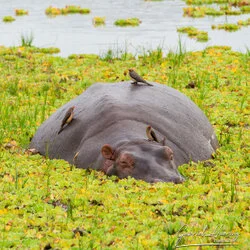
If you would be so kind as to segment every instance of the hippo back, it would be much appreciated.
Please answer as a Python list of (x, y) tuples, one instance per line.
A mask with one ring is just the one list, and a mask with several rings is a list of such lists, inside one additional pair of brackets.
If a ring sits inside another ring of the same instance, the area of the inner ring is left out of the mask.
[[(30, 147), (35, 148), (42, 154), (47, 155), (51, 158), (62, 158), (72, 163), (76, 153), (81, 151), (82, 153), (80, 158), (79, 167), (86, 168), (99, 157), (101, 148), (103, 144), (108, 143), (115, 144), (119, 133), (122, 141), (124, 136), (127, 140), (130, 135), (139, 139), (146, 138), (145, 129), (147, 125), (151, 125), (155, 130), (158, 136), (165, 139), (165, 144), (173, 150), (176, 164), (179, 165), (188, 162), (190, 159), (196, 161), (208, 159), (218, 146), (218, 143), (213, 129), (207, 118), (201, 110), (186, 96), (173, 88), (153, 82), (153, 86), (138, 86), (130, 84), (126, 82), (108, 84), (98, 83), (93, 85), (80, 95), (60, 108), (45, 121), (39, 128), (31, 142)], [(64, 131), (58, 135), (58, 131), (65, 113), (71, 106), (76, 106), (75, 110), (74, 119), (71, 124), (65, 127)]]

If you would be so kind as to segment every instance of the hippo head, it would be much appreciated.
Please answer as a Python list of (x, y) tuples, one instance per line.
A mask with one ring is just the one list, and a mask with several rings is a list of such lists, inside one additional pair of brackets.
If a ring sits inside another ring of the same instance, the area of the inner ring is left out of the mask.
[(177, 167), (174, 162), (173, 155), (173, 151), (168, 147), (154, 141), (142, 140), (134, 141), (126, 142), (122, 144), (116, 148), (113, 148), (108, 144), (103, 145), (101, 152), (104, 159), (102, 169), (107, 175), (115, 175), (121, 178), (125, 178), (129, 176), (133, 177), (137, 179), (141, 179), (151, 183), (158, 182), (169, 182), (180, 183), (184, 181), (184, 179), (178, 171)]

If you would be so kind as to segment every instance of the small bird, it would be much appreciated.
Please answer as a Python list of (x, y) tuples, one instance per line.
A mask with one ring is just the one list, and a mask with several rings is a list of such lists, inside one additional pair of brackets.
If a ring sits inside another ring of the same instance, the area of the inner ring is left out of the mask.
[(159, 143), (159, 141), (154, 131), (151, 126), (147, 126), (146, 130), (146, 134), (148, 138), (150, 141), (154, 141)]
[(60, 134), (64, 128), (65, 125), (68, 124), (66, 125), (70, 124), (73, 119), (75, 106), (73, 106), (69, 108), (64, 117), (62, 121), (60, 131), (59, 129), (58, 134)]
[(132, 79), (133, 80), (135, 81), (131, 83), (133, 84), (137, 84), (139, 82), (147, 84), (149, 86), (154, 86), (143, 79), (143, 78), (136, 73), (133, 69), (129, 69), (128, 72), (129, 70), (129, 75)]

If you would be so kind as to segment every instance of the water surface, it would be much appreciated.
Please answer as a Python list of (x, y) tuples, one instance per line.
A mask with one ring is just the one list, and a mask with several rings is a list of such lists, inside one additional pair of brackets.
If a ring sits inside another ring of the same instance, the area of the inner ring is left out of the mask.
[[(179, 37), (187, 50), (200, 50), (212, 45), (230, 45), (234, 50), (245, 52), (250, 43), (250, 27), (244, 27), (240, 30), (236, 32), (228, 32), (221, 30), (212, 30), (210, 25), (228, 22), (229, 23), (236, 23), (239, 19), (244, 20), (250, 17), (250, 15), (232, 16), (208, 17), (200, 18), (196, 19), (184, 17), (182, 8), (186, 6), (185, 2), (180, 0), (167, 0), (159, 2), (149, 2), (142, 0), (87, 0), (83, 1), (77, 0), (73, 1), (61, 0), (54, 1), (44, 0), (27, 0), (23, 1), (17, 0), (0, 0), (0, 19), (7, 15), (14, 15), (15, 8), (21, 8), (29, 11), (29, 15), (16, 17), (16, 21), (9, 23), (0, 22), (0, 45), (11, 46), (20, 45), (21, 35), (28, 35), (32, 33), (34, 37), (34, 45), (41, 47), (58, 47), (61, 51), (60, 56), (67, 56), (74, 53), (87, 53), (104, 54), (108, 49), (117, 50), (127, 50), (133, 53), (141, 53), (145, 50), (156, 49), (159, 45), (165, 51), (176, 50)], [(45, 15), (45, 9), (51, 5), (55, 7), (65, 7), (65, 5), (78, 5), (82, 7), (91, 9), (91, 13), (87, 15), (76, 14), (51, 18)], [(204, 43), (197, 42), (193, 39), (188, 38), (187, 35), (180, 35), (177, 31), (177, 27), (191, 25), (208, 32), (210, 40)], [(116, 19), (124, 18), (137, 17), (142, 21), (140, 27), (117, 27), (113, 24)], [(96, 16), (102, 16), (106, 17), (106, 26), (94, 27), (92, 23), (92, 18)]]

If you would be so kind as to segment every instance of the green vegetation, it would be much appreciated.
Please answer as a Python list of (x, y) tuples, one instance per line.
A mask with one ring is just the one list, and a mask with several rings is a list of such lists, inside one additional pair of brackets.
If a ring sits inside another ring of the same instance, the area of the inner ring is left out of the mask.
[(16, 16), (28, 15), (28, 11), (27, 10), (19, 9), (15, 9), (15, 12)]
[(232, 32), (232, 31), (236, 31), (240, 29), (240, 26), (238, 24), (232, 23), (224, 23), (222, 24), (214, 25), (210, 26), (212, 27), (212, 29), (224, 30)]
[(250, 6), (250, 4), (249, 0), (229, 0), (228, 2), (231, 6), (238, 7), (246, 6)]
[(248, 13), (250, 13), (250, 5), (246, 6), (244, 6), (240, 7), (241, 12), (245, 14)]
[(206, 16), (207, 15), (214, 16), (219, 16), (224, 15), (224, 12), (223, 11), (214, 9), (215, 8), (206, 7), (204, 12)]
[(104, 25), (105, 23), (106, 18), (104, 17), (94, 17), (92, 23), (93, 21), (93, 23), (95, 26)]
[(248, 20), (240, 20), (236, 23), (240, 26), (249, 26), (250, 24), (250, 18), (246, 19)]
[[(184, 16), (192, 17), (196, 18), (203, 17), (207, 15), (217, 16), (224, 15), (240, 15), (243, 13), (248, 13), (250, 10), (250, 2), (246, 1), (238, 0), (203, 0), (186, 0), (185, 2), (189, 5), (195, 5), (183, 8)], [(230, 32), (239, 30), (243, 26), (249, 25), (247, 20), (245, 21), (239, 20), (237, 24), (230, 24), (230, 23), (215, 25), (211, 25), (212, 29), (223, 29)], [(200, 33), (198, 38), (198, 30), (193, 27), (185, 27), (178, 29), (178, 32), (182, 32), (186, 33), (191, 37), (196, 38), (201, 41), (207, 41), (209, 36), (205, 33)], [(203, 5), (206, 4), (212, 4), (214, 3), (221, 4), (218, 9), (213, 8)], [(238, 8), (232, 8), (232, 6)], [(194, 6), (196, 5), (201, 5), (199, 6)]]
[(184, 33), (188, 34), (189, 37), (196, 39), (196, 40), (201, 42), (205, 42), (209, 40), (208, 33), (204, 31), (201, 31), (196, 28), (192, 26), (188, 26), (186, 27), (182, 27), (177, 29), (178, 32)]
[(225, 29), (223, 30), (229, 31), (231, 32), (236, 31), (240, 29), (240, 26), (236, 24), (225, 23), (225, 24), (212, 25), (212, 27), (211, 25), (212, 29)]
[[(250, 191), (249, 181), (250, 175), (249, 140), (249, 83), (250, 51), (244, 54), (233, 51), (228, 47), (209, 47), (203, 51), (187, 52), (180, 46), (177, 52), (169, 52), (165, 57), (160, 49), (140, 55), (137, 59), (126, 52), (119, 56), (114, 53), (109, 53), (110, 57), (101, 58), (95, 55), (73, 55), (68, 58), (54, 57), (46, 53), (56, 51), (52, 48), (47, 50), (31, 47), (6, 48), (0, 46), (0, 158), (0, 187), (1, 193), (0, 202), (1, 248), (18, 249), (175, 249), (176, 245), (200, 244), (209, 243), (214, 246), (218, 241), (230, 243), (227, 249), (245, 249), (250, 243), (249, 197)], [(62, 160), (51, 160), (39, 155), (34, 155), (25, 150), (30, 140), (42, 122), (46, 119), (62, 105), (83, 92), (86, 88), (95, 82), (110, 82), (128, 80), (123, 72), (129, 68), (137, 68), (147, 80), (161, 83), (177, 89), (191, 98), (206, 114), (214, 127), (221, 146), (212, 159), (203, 163), (189, 163), (178, 168), (187, 179), (183, 184), (161, 183), (151, 184), (131, 178), (120, 180), (115, 177), (108, 177), (98, 171), (78, 169)], [(192, 82), (195, 88), (185, 87)]]
[(26, 35), (22, 34), (21, 37), (21, 46), (26, 47), (31, 47), (34, 39), (33, 33), (28, 34), (30, 35)]
[(116, 20), (114, 24), (118, 26), (140, 26), (138, 25), (142, 22), (137, 18), (129, 18), (127, 19), (120, 19)]
[(4, 21), (2, 22), (12, 22), (16, 20), (16, 19), (11, 16), (4, 16), (2, 20)]
[(63, 8), (59, 8), (53, 7), (52, 6), (48, 7), (45, 11), (46, 15), (56, 16), (57, 15), (61, 15), (74, 14), (78, 13), (79, 14), (88, 14), (90, 13), (90, 9), (84, 8), (79, 7), (81, 6), (68, 5)]
[(189, 5), (195, 5), (212, 4), (226, 4), (231, 6), (238, 7), (250, 5), (250, 4), (248, 0), (185, 0), (186, 4)]
[(185, 7), (184, 9), (183, 7), (184, 16), (192, 17), (197, 18), (206, 16), (205, 15), (205, 7)]
[(61, 13), (61, 9), (55, 7), (49, 6), (51, 7), (46, 8), (46, 9), (45, 11), (46, 15), (54, 16), (63, 14)]
[(183, 8), (184, 14), (184, 16), (195, 17), (195, 18), (200, 17), (204, 17), (206, 15), (218, 16), (223, 15), (226, 13), (220, 10), (217, 10), (213, 8), (204, 6), (199, 7), (195, 6), (196, 7), (187, 7)]
[(229, 9), (225, 11), (225, 14), (228, 15), (240, 15), (243, 13), (239, 10), (237, 10)]
[(191, 5), (198, 5), (207, 4), (220, 3), (218, 4), (224, 3), (228, 3), (228, 0), (185, 0), (186, 4)]
[(241, 10), (233, 10), (233, 9), (226, 6), (222, 6), (219, 10), (209, 7), (203, 6), (196, 6), (192, 7), (187, 7), (183, 8), (184, 16), (192, 17), (196, 18), (203, 17), (207, 15), (213, 16), (230, 15), (238, 15), (242, 14)]
[(227, 31), (236, 31), (240, 29), (241, 29), (242, 26), (246, 26), (250, 25), (250, 18), (248, 18), (248, 19), (244, 21), (245, 20), (240, 20), (236, 23), (238, 24), (227, 24), (229, 23), (224, 24), (212, 25), (212, 29), (223, 29)]
[[(207, 15), (217, 16), (224, 15), (239, 15), (243, 13), (249, 13), (250, 9), (250, 3), (249, 1), (241, 0), (191, 0), (187, 0), (185, 1), (187, 5), (194, 5), (183, 8), (184, 16), (192, 17), (196, 18), (203, 17)], [(218, 9), (212, 8), (205, 5), (208, 4), (220, 4)], [(232, 8), (232, 7), (236, 7), (237, 8)]]
[(84, 8), (79, 7), (81, 6), (66, 6), (66, 7), (61, 9), (62, 14), (71, 14), (75, 13), (84, 14), (88, 14), (90, 13), (90, 9)]

